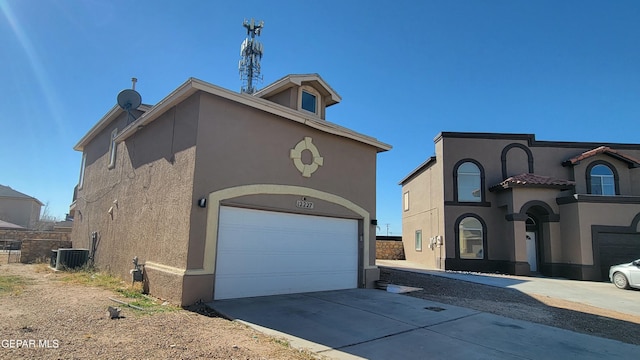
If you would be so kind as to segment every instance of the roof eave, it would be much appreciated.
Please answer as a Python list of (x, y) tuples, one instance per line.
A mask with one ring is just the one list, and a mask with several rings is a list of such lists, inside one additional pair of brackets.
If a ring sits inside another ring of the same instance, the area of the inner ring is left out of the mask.
[(271, 101), (256, 97), (252, 95), (244, 94), (231, 91), (195, 78), (189, 78), (188, 80), (129, 125), (116, 137), (116, 142), (120, 143), (148, 124), (156, 119), (168, 109), (177, 104), (198, 91), (202, 91), (276, 115), (283, 117), (322, 131), (354, 140), (375, 147), (378, 152), (388, 151), (393, 147), (376, 139), (345, 128), (327, 121), (321, 120), (306, 116), (297, 111)]
[(403, 185), (409, 180), (416, 176), (421, 171), (425, 170), (431, 166), (436, 162), (436, 156), (432, 156), (429, 158), (406, 176), (401, 180), (399, 181), (398, 185)]
[(9, 199), (13, 200), (30, 201), (35, 201), (38, 205), (43, 206), (44, 206), (44, 202), (43, 204), (41, 201), (34, 197), (24, 194), (22, 194), (26, 196), (0, 196), (0, 199)]
[(326, 106), (330, 106), (338, 103), (342, 101), (341, 96), (330, 86), (322, 78), (319, 74), (290, 74), (268, 85), (259, 91), (253, 94), (254, 97), (265, 98), (282, 91), (294, 85), (301, 86), (303, 82), (317, 81), (329, 94), (329, 100)]
[(499, 192), (511, 189), (520, 188), (542, 188), (562, 190), (570, 190), (576, 185), (561, 185), (539, 184), (509, 184), (503, 185), (499, 184), (489, 188), (489, 192)]
[(633, 159), (629, 157), (618, 153), (612, 152), (606, 152), (608, 155), (619, 160), (627, 163), (629, 168), (635, 168), (640, 167), (640, 163), (634, 159)]
[(115, 140), (119, 143), (123, 141), (137, 131), (156, 119), (168, 109), (176, 105), (199, 90), (192, 85), (198, 79), (190, 78), (172, 92), (142, 115), (137, 119), (125, 127), (120, 134), (118, 134)]
[(106, 128), (108, 124), (121, 114), (123, 110), (117, 105), (115, 105), (85, 134), (73, 148), (74, 150), (79, 151), (83, 151), (86, 144), (90, 141), (99, 133)]
[(597, 155), (606, 155), (614, 158), (623, 162), (627, 163), (629, 168), (636, 168), (640, 167), (640, 161), (610, 149), (603, 149), (605, 150), (595, 152), (581, 158), (584, 153), (579, 156), (566, 160), (561, 164), (564, 166), (574, 166), (579, 165), (582, 161)]
[[(118, 105), (115, 105), (83, 136), (73, 148), (74, 150), (79, 151), (84, 151), (84, 146), (92, 140), (96, 136), (102, 131), (114, 120), (124, 112)], [(137, 110), (146, 111), (152, 107), (148, 105), (143, 104), (138, 107)]]

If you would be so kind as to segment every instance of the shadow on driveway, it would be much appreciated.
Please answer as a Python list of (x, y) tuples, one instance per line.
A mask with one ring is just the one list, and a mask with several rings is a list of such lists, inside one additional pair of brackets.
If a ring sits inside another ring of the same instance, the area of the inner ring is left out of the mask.
[(207, 304), (217, 312), (230, 319), (240, 321), (269, 334), (287, 338), (294, 347), (305, 348), (331, 358), (408, 359), (442, 358), (456, 359), (578, 358), (582, 359), (621, 358), (636, 357), (640, 347), (623, 343), (522, 321), (510, 319), (469, 309), (372, 289), (350, 289), (346, 290), (213, 301)]

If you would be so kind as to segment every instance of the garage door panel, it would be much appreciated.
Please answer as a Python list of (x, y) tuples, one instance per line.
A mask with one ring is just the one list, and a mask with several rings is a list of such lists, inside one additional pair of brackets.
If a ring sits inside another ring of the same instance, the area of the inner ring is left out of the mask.
[(602, 277), (605, 281), (608, 277), (609, 266), (630, 262), (640, 257), (640, 233), (606, 233), (602, 232), (598, 234), (600, 262)]
[[(252, 276), (226, 276), (216, 277), (216, 299), (238, 298), (307, 292), (347, 289), (356, 287), (355, 281), (351, 284), (344, 284), (344, 274), (340, 273), (332, 273), (323, 274), (323, 280), (320, 284), (316, 280), (319, 274), (315, 273), (306, 274), (296, 274), (280, 275), (277, 282), (271, 281), (274, 277), (269, 274), (264, 274), (258, 277)], [(233, 291), (225, 291), (222, 293), (217, 289), (233, 289)]]
[(236, 231), (231, 232), (223, 231), (219, 237), (233, 236), (236, 241), (219, 244), (218, 249), (231, 252), (241, 252), (254, 251), (263, 253), (272, 250), (274, 241), (283, 246), (277, 252), (304, 253), (333, 253), (350, 252), (357, 249), (357, 243), (350, 237), (337, 237), (330, 235), (323, 237), (316, 234), (312, 236), (302, 236), (294, 238), (280, 235), (269, 236), (266, 234), (257, 232), (253, 233), (244, 232), (242, 236), (238, 236)]
[[(357, 228), (354, 220), (335, 219), (347, 221), (338, 230), (330, 231), (316, 228), (318, 224), (314, 227), (309, 226), (303, 229), (299, 229), (288, 224), (284, 224), (278, 229), (266, 229), (259, 224), (227, 225), (220, 227), (219, 236), (233, 235), (238, 241), (223, 243), (224, 249), (228, 250), (239, 249), (243, 250), (248, 248), (263, 249), (269, 249), (274, 238), (285, 246), (289, 246), (292, 250), (298, 248), (301, 243), (304, 243), (304, 248), (310, 251), (326, 250), (330, 249), (334, 246), (341, 248), (345, 242), (353, 243), (353, 248), (358, 245), (352, 242), (351, 233)], [(335, 226), (338, 224), (329, 224), (325, 226)], [(225, 219), (221, 218), (221, 225)], [(285, 214), (291, 217), (292, 214)]]
[(220, 214), (216, 265), (215, 298), (219, 299), (353, 288), (357, 287), (358, 260), (357, 221), (353, 220), (273, 212), (239, 208), (221, 207)]
[[(328, 267), (334, 271), (338, 271), (343, 273), (357, 271), (357, 263), (352, 261), (352, 255), (334, 255), (330, 254), (331, 260), (328, 265), (327, 259), (322, 257), (318, 254), (275, 253), (257, 254), (244, 254), (240, 253), (233, 255), (230, 253), (225, 253), (225, 258), (220, 258), (218, 265), (219, 270), (232, 269), (234, 274), (253, 274), (258, 275), (264, 272), (275, 274), (281, 274), (285, 275), (294, 272), (321, 272), (325, 271), (329, 272)], [(294, 262), (288, 261), (283, 261), (282, 256), (295, 256), (299, 258)], [(218, 272), (220, 275), (225, 274), (225, 272)], [(299, 265), (304, 263), (304, 267)]]

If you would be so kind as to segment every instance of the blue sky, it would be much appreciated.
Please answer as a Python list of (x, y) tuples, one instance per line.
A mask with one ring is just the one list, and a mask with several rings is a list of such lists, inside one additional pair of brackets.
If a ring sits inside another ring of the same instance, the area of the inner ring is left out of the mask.
[(395, 146), (378, 157), (378, 220), (384, 234), (401, 235), (401, 190), (398, 181), (434, 153), (433, 138), (442, 131), (534, 133), (539, 140), (639, 143), (640, 99), (640, 1), (520, 1), (516, 0), (402, 1), (204, 1), (0, 0), (0, 182), (49, 204), (51, 214), (60, 218), (67, 212), (78, 179), (81, 154), (71, 148), (115, 104), (118, 91), (131, 86), (130, 77), (137, 77), (144, 104), (155, 104), (191, 76), (237, 91), (241, 85), (237, 71), (240, 45), (246, 34), (241, 21), (253, 17), (266, 22), (261, 38), (265, 48), (262, 87), (289, 73), (319, 73), (344, 99), (328, 110), (327, 119)]

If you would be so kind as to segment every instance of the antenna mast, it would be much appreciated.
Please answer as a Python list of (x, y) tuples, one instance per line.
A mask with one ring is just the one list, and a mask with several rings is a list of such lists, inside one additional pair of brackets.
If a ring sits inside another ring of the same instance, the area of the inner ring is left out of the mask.
[(254, 80), (262, 80), (262, 77), (260, 73), (260, 63), (263, 53), (263, 45), (256, 39), (256, 35), (259, 36), (264, 25), (263, 20), (256, 24), (253, 18), (249, 21), (244, 19), (243, 25), (247, 30), (247, 36), (241, 45), (241, 51), (240, 53), (242, 58), (239, 62), (239, 69), (240, 77), (243, 82), (241, 89), (241, 93), (253, 94), (257, 90), (253, 83)]

